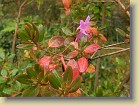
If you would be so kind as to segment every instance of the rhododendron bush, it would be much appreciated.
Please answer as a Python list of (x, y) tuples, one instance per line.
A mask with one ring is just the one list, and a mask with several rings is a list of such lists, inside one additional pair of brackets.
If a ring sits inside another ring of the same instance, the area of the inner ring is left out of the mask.
[[(50, 96), (55, 97), (70, 97), (93, 96), (119, 96), (120, 89), (124, 89), (123, 86), (126, 83), (120, 82), (122, 78), (117, 75), (122, 75), (122, 72), (118, 72), (118, 68), (116, 70), (117, 76), (112, 78), (113, 70), (109, 70), (105, 65), (105, 62), (109, 62), (108, 64), (112, 64), (107, 60), (103, 63), (102, 69), (98, 74), (99, 66), (99, 61), (102, 62), (101, 58), (124, 52), (125, 51), (129, 54), (129, 45), (130, 39), (129, 32), (125, 33), (124, 31), (119, 28), (116, 29), (117, 33), (122, 34), (122, 42), (116, 43), (111, 44), (108, 37), (107, 33), (103, 30), (109, 26), (104, 24), (106, 19), (102, 19), (111, 13), (109, 11), (105, 11), (107, 14), (103, 14), (103, 11), (99, 11), (102, 9), (97, 8), (98, 3), (84, 2), (84, 0), (57, 0), (56, 3), (60, 5), (62, 9), (60, 15), (58, 23), (54, 26), (50, 21), (49, 25), (35, 21), (31, 20), (17, 21), (18, 27), (16, 31), (18, 40), (15, 45), (16, 53), (7, 54), (4, 58), (2, 53), (0, 56), (4, 60), (2, 64), (1, 71), (2, 76), (0, 76), (0, 90), (2, 90), (1, 95), (13, 97), (37, 97), (46, 97)], [(116, 62), (112, 67), (117, 67), (123, 66), (127, 63), (118, 57), (116, 57)], [(9, 63), (15, 64), (17, 68), (13, 65), (6, 73), (5, 70), (7, 69), (3, 68)], [(112, 73), (108, 77), (106, 74), (108, 73)], [(106, 3), (102, 3), (100, 7), (104, 7), (102, 6)], [(103, 77), (103, 79), (99, 80), (100, 77)], [(103, 23), (101, 27), (99, 23)], [(12, 80), (12, 83), (8, 82), (8, 81)], [(127, 46), (122, 46), (125, 44)], [(112, 50), (117, 50), (116, 52)], [(103, 82), (103, 84), (98, 84)], [(41, 7), (41, 3), (39, 6)], [(117, 81), (117, 83), (113, 82)], [(105, 88), (105, 90), (101, 89)], [(93, 9), (94, 13), (92, 11)]]

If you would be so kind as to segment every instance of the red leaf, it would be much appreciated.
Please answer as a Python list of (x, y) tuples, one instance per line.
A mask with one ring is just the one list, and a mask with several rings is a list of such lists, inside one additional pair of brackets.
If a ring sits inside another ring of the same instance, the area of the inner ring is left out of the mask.
[(69, 60), (67, 64), (67, 66), (71, 66), (73, 71), (73, 80), (77, 78), (79, 75), (79, 70), (78, 63), (73, 59), (71, 60)]
[(86, 53), (92, 54), (97, 51), (100, 47), (98, 44), (92, 44), (88, 46), (87, 46), (84, 51)]
[(90, 64), (86, 71), (86, 72), (91, 73), (95, 72), (95, 68), (94, 65)]
[(81, 70), (78, 70), (82, 73), (85, 72), (88, 66), (88, 62), (86, 58), (82, 57), (83, 58), (79, 58), (78, 61), (79, 69)]
[(62, 46), (64, 44), (64, 40), (66, 40), (61, 36), (55, 36), (53, 37), (49, 40), (48, 45), (49, 47), (54, 48)]
[(39, 64), (44, 68), (48, 68), (48, 66), (50, 62), (50, 56), (45, 56), (41, 58), (38, 63)]
[(76, 50), (73, 51), (68, 54), (67, 54), (66, 58), (70, 59), (76, 57), (78, 55), (78, 51)]
[(50, 63), (49, 68), (50, 71), (54, 70), (57, 65), (53, 64), (51, 64)]

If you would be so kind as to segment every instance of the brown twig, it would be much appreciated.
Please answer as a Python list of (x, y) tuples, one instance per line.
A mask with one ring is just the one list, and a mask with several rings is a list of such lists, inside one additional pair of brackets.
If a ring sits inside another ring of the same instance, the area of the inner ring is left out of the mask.
[(126, 13), (130, 18), (130, 15), (129, 10), (128, 12), (123, 4), (122, 4), (120, 0), (113, 0), (119, 5), (120, 5), (121, 8), (125, 11), (126, 9)]
[(130, 48), (125, 48), (127, 49), (124, 49), (114, 52), (102, 55), (94, 57), (95, 58), (91, 58), (88, 60), (93, 60), (104, 57), (109, 56), (123, 52), (130, 50)]
[(15, 31), (13, 38), (12, 48), (11, 53), (12, 54), (14, 54), (15, 50), (15, 45), (18, 31), (18, 26), (20, 22), (21, 15), (22, 9), (24, 6), (28, 1), (29, 0), (25, 0), (20, 6), (19, 9), (17, 19)]
[[(98, 85), (98, 78), (99, 72), (100, 62), (100, 58), (98, 58), (97, 61), (96, 69), (95, 76), (94, 89), (96, 89)], [(103, 5), (102, 18), (102, 25), (101, 26), (103, 27), (106, 19), (105, 18), (106, 10), (107, 0), (104, 0)], [(98, 56), (100, 56), (100, 51), (98, 51)]]
[[(104, 46), (99, 49), (102, 49), (110, 47), (119, 45), (123, 44), (127, 44), (127, 42), (120, 42), (118, 43), (117, 43), (105, 46)], [(129, 43), (129, 42), (128, 41), (128, 43)]]

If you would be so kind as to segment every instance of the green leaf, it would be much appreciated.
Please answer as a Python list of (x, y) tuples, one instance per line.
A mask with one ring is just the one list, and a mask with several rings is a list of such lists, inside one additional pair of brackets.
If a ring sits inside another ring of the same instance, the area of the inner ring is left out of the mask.
[(54, 72), (49, 73), (48, 78), (50, 83), (53, 88), (58, 89), (61, 87), (61, 79), (58, 73), (56, 71)]
[(7, 76), (8, 74), (7, 70), (6, 69), (2, 69), (1, 72), (2, 77), (3, 76)]
[(73, 76), (73, 72), (71, 66), (68, 66), (66, 69), (65, 73), (64, 74), (63, 81), (67, 84), (69, 85), (72, 81)]
[(11, 76), (15, 76), (18, 72), (18, 69), (14, 69), (10, 71)]
[(39, 84), (40, 83), (44, 77), (44, 72), (40, 72), (37, 77), (38, 79)]
[(9, 95), (14, 93), (16, 91), (12, 88), (4, 88), (3, 90), (3, 94), (4, 93)]
[(34, 86), (33, 87), (29, 87), (29, 88), (23, 91), (22, 96), (25, 97), (36, 97), (39, 93), (40, 89), (38, 87)]
[(7, 82), (6, 81), (1, 75), (0, 78), (0, 84)]
[(72, 82), (71, 87), (69, 91), (69, 93), (71, 93), (76, 91), (80, 88), (81, 84), (81, 77), (78, 77)]
[(124, 60), (125, 59), (119, 58), (116, 57), (116, 62), (120, 65), (122, 66), (126, 64)]
[(34, 32), (34, 41), (37, 42), (38, 42), (39, 34), (39, 33), (38, 29), (34, 23), (32, 23), (33, 28)]
[(45, 32), (45, 27), (43, 25), (39, 25), (39, 29), (38, 27), (39, 31), (39, 36), (38, 41), (41, 42), (43, 40)]
[(57, 78), (61, 84), (62, 81), (62, 78), (58, 72), (54, 69), (52, 72)]
[(27, 75), (21, 74), (23, 75), (18, 75), (16, 78), (16, 80), (20, 82), (21, 83), (25, 84), (29, 84), (32, 83), (32, 82)]
[(73, 34), (70, 29), (66, 28), (68, 27), (63, 27), (62, 30), (66, 35), (72, 36)]
[(8, 58), (8, 60), (10, 60), (14, 58), (15, 56), (15, 54), (11, 54)]
[(18, 36), (20, 37), (22, 41), (28, 41), (30, 39), (27, 33), (25, 32), (27, 31), (21, 30), (18, 31)]
[(37, 75), (40, 73), (44, 73), (43, 69), (39, 64), (35, 64), (34, 67), (35, 72), (36, 70)]
[(30, 67), (26, 69), (27, 75), (28, 73), (29, 78), (36, 78), (37, 76), (36, 72), (31, 68), (33, 67)]
[(16, 48), (21, 49), (31, 49), (33, 46), (33, 44), (18, 44), (16, 47)]
[(0, 48), (0, 58), (4, 59), (5, 58), (5, 54), (3, 49)]
[(48, 75), (46, 73), (42, 81), (44, 83), (48, 82)]
[(126, 34), (122, 29), (118, 28), (114, 29), (122, 36), (126, 36)]

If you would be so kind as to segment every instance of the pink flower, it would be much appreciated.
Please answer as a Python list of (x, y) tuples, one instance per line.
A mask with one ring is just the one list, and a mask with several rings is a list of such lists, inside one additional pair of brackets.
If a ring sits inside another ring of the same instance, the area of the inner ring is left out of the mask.
[(78, 30), (79, 29), (80, 30), (77, 36), (75, 41), (77, 41), (83, 37), (85, 35), (90, 38), (92, 36), (90, 35), (86, 32), (88, 28), (90, 25), (90, 16), (88, 16), (85, 21), (81, 20), (80, 21), (80, 26), (76, 29)]

